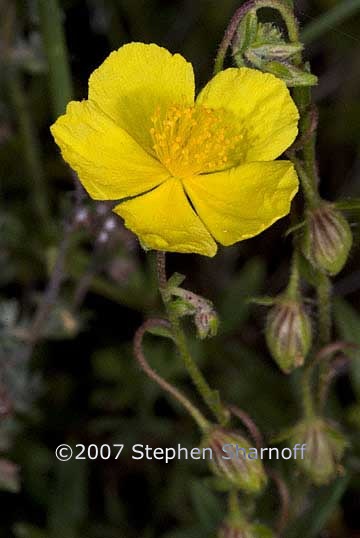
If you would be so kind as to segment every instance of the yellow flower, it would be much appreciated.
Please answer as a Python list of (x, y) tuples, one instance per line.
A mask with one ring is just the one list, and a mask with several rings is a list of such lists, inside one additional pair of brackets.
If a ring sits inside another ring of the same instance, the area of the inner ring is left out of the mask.
[(92, 198), (99, 200), (124, 200), (113, 210), (124, 219), (126, 226), (138, 235), (144, 246), (165, 251), (190, 252), (213, 256), (217, 249), (216, 241), (227, 246), (258, 234), (289, 212), (291, 201), (298, 189), (298, 179), (290, 161), (273, 161), (293, 143), (297, 134), (298, 112), (284, 83), (272, 75), (246, 68), (232, 68), (222, 71), (208, 83), (195, 100), (195, 86), (192, 66), (179, 54), (172, 55), (165, 49), (153, 44), (131, 43), (112, 53), (89, 79), (89, 100), (69, 103), (66, 113), (56, 121), (51, 130), (64, 158), (78, 174), (82, 183)]

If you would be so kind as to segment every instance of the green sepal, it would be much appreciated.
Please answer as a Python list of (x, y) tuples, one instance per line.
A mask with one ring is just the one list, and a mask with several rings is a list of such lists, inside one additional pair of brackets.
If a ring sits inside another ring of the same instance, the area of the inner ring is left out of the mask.
[(155, 326), (147, 329), (147, 332), (153, 335), (171, 339), (172, 340), (174, 341), (174, 337), (171, 331), (171, 329), (164, 326), (158, 325), (160, 326)]
[(187, 301), (182, 298), (176, 298), (169, 303), (169, 308), (175, 313), (176, 317), (182, 317), (190, 315), (193, 315), (196, 311), (193, 305)]
[(269, 62), (263, 62), (261, 66), (262, 70), (270, 73), (276, 76), (284, 81), (288, 87), (307, 86), (315, 86), (318, 82), (318, 78), (314, 75), (295, 66), (289, 63), (281, 62), (273, 60)]
[(170, 291), (172, 289), (170, 288), (175, 288), (181, 286), (181, 284), (185, 281), (186, 277), (186, 276), (180, 273), (176, 272), (168, 279), (167, 284), (167, 286)]
[(289, 43), (282, 42), (278, 43), (254, 43), (249, 49), (248, 55), (255, 55), (261, 60), (287, 60), (289, 59), (303, 50), (303, 45), (300, 43)]
[(239, 26), (237, 34), (236, 46), (236, 50), (233, 50), (234, 58), (238, 66), (244, 65), (243, 59), (242, 55), (246, 50), (256, 39), (258, 31), (258, 20), (257, 16), (256, 11), (250, 11), (242, 20)]

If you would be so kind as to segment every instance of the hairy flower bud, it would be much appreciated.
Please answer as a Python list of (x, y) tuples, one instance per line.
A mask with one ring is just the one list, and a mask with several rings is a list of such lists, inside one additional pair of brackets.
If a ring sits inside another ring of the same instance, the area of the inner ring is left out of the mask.
[(213, 308), (209, 307), (207, 308), (201, 309), (196, 313), (194, 318), (195, 324), (199, 338), (203, 339), (214, 336), (218, 333), (219, 320), (218, 316), (216, 312)]
[(325, 485), (335, 478), (341, 468), (340, 461), (347, 446), (347, 442), (343, 435), (333, 426), (320, 417), (314, 417), (316, 418), (306, 419), (293, 428), (290, 435), (291, 441), (295, 444), (306, 445), (305, 458), (297, 458), (295, 461), (311, 479), (318, 486)]
[(243, 437), (238, 434), (222, 428), (216, 427), (207, 434), (203, 442), (203, 447), (208, 447), (212, 449), (212, 459), (209, 461), (210, 467), (214, 474), (221, 479), (222, 484), (227, 490), (235, 487), (249, 493), (257, 493), (261, 491), (265, 485), (267, 480), (265, 471), (263, 467), (261, 459), (259, 459), (257, 454), (251, 454), (249, 442)]
[(347, 260), (352, 244), (352, 235), (350, 227), (347, 221), (341, 213), (330, 203), (324, 203), (320, 206), (307, 212), (307, 220), (305, 233), (303, 237), (302, 248), (304, 255), (311, 263), (315, 267), (331, 275), (335, 275), (341, 271)]
[(291, 299), (284, 298), (274, 305), (268, 314), (266, 325), (266, 339), (268, 347), (274, 359), (283, 372), (289, 373), (294, 369), (303, 365), (306, 356), (310, 349), (312, 341), (312, 331), (310, 319), (302, 303)]
[(193, 315), (198, 337), (202, 339), (215, 336), (217, 334), (219, 323), (219, 318), (213, 306), (212, 302), (188, 290), (175, 286), (171, 286), (169, 289), (171, 295), (178, 297), (171, 302), (171, 307), (178, 317), (189, 315)]

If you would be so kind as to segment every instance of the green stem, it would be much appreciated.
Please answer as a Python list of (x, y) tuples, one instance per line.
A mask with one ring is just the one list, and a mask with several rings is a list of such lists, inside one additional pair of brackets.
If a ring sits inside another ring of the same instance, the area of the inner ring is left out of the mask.
[(136, 332), (134, 340), (134, 355), (143, 371), (163, 389), (180, 402), (182, 406), (186, 409), (196, 422), (201, 430), (205, 433), (209, 428), (209, 423), (202, 414), (182, 393), (153, 370), (148, 363), (144, 354), (142, 345), (145, 333), (153, 328), (161, 326), (167, 327), (168, 323), (164, 320), (160, 319), (149, 319)]
[(299, 260), (299, 255), (297, 250), (295, 247), (292, 260), (290, 276), (289, 283), (287, 288), (286, 293), (291, 299), (296, 300), (299, 298), (300, 281)]
[[(324, 273), (318, 273), (318, 284), (316, 288), (318, 308), (318, 318), (319, 342), (317, 347), (321, 350), (324, 346), (328, 345), (331, 340), (331, 281)], [(305, 417), (314, 417), (315, 409), (314, 399), (312, 395), (312, 378), (315, 368), (319, 362), (319, 354), (317, 354), (306, 364), (303, 375), (302, 384), (302, 398)], [(329, 376), (331, 368), (331, 364), (329, 360), (323, 360), (319, 366), (319, 385), (317, 393), (317, 403), (318, 411), (321, 412), (325, 402), (325, 396), (329, 380)]]
[(360, 0), (343, 0), (336, 4), (326, 12), (312, 22), (308, 24), (302, 32), (301, 37), (304, 42), (308, 44), (322, 36), (326, 32), (334, 29), (335, 26), (340, 24), (345, 20), (353, 15), (358, 11), (360, 11)]
[(232, 489), (229, 491), (228, 498), (228, 508), (230, 517), (235, 519), (236, 520), (244, 519), (243, 515), (241, 513), (239, 503), (238, 492), (236, 489)]
[(228, 420), (228, 415), (223, 408), (219, 399), (218, 393), (212, 390), (190, 354), (187, 344), (185, 334), (183, 330), (179, 319), (171, 307), (171, 297), (167, 288), (166, 267), (166, 257), (165, 252), (158, 251), (157, 254), (157, 264), (159, 288), (172, 330), (174, 339), (185, 366), (196, 388), (201, 396), (220, 424), (224, 425)]
[(312, 208), (317, 206), (320, 200), (319, 194), (315, 186), (315, 182), (313, 180), (308, 174), (303, 163), (299, 159), (292, 155), (290, 157), (295, 167), (297, 173), (300, 180), (306, 202), (308, 208)]
[(315, 414), (315, 406), (313, 394), (312, 380), (313, 368), (313, 362), (311, 361), (305, 365), (302, 378), (302, 387), (301, 385), (302, 393), (302, 399), (303, 411), (306, 418), (312, 418)]
[[(331, 340), (332, 317), (331, 316), (331, 281), (325, 274), (319, 273), (319, 279), (316, 291), (317, 295), (318, 313), (319, 339), (319, 349), (329, 344)], [(319, 371), (319, 381), (318, 396), (319, 406), (323, 407), (325, 403), (325, 399), (324, 395), (326, 394), (329, 377), (331, 369), (331, 361), (324, 361), (320, 364)]]
[(319, 347), (323, 347), (329, 343), (331, 339), (331, 328), (332, 324), (331, 315), (331, 290), (332, 288), (330, 279), (324, 273), (319, 273), (318, 277), (319, 281), (316, 289), (318, 306), (319, 334)]
[(68, 54), (66, 46), (61, 13), (58, 0), (39, 0), (39, 10), (44, 47), (48, 59), (49, 79), (54, 119), (64, 113), (68, 102), (72, 99), (73, 93)]
[[(312, 103), (312, 92), (310, 87), (296, 87), (293, 91), (293, 98), (299, 110), (300, 115), (299, 128), (300, 138), (304, 138), (306, 139), (302, 150), (305, 170), (313, 184), (315, 190), (317, 190), (318, 179), (317, 175), (316, 154), (316, 128), (314, 129), (312, 124), (314, 120), (313, 116), (314, 110)], [(307, 135), (310, 131), (310, 136)]]
[(45, 176), (43, 168), (40, 148), (37, 135), (23, 86), (21, 76), (17, 69), (11, 67), (7, 70), (6, 77), (9, 95), (15, 113), (22, 145), (24, 161), (26, 165), (27, 175), (29, 178), (32, 201), (36, 213), (43, 223), (49, 223), (49, 207)]

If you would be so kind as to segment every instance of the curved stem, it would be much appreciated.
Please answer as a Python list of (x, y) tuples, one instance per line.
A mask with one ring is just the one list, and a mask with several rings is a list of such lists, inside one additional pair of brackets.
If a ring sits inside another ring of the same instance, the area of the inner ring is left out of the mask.
[(192, 357), (188, 349), (186, 338), (179, 319), (171, 307), (170, 302), (171, 298), (167, 287), (166, 268), (166, 257), (165, 252), (158, 251), (157, 254), (157, 265), (159, 288), (166, 310), (171, 327), (174, 339), (181, 356), (184, 364), (196, 388), (201, 396), (220, 424), (225, 425), (228, 420), (228, 416), (222, 406), (217, 392), (212, 390), (198, 367)]
[(177, 389), (169, 383), (153, 370), (148, 363), (145, 357), (142, 346), (144, 336), (147, 331), (152, 328), (161, 326), (164, 327), (169, 327), (169, 323), (165, 320), (161, 319), (151, 319), (142, 324), (135, 333), (134, 342), (134, 355), (143, 371), (163, 389), (177, 399), (193, 418), (203, 432), (207, 430), (209, 426), (208, 422), (198, 409)]
[(228, 49), (229, 48), (237, 30), (241, 20), (250, 10), (254, 9), (256, 4), (256, 0), (250, 0), (244, 4), (236, 11), (227, 28), (222, 41), (219, 47), (217, 55), (215, 61), (214, 70), (214, 74), (219, 73), (223, 69), (225, 57)]
[(255, 442), (256, 446), (259, 451), (264, 445), (264, 441), (261, 433), (257, 426), (251, 418), (246, 412), (234, 405), (229, 405), (228, 408), (231, 413), (235, 416), (245, 425), (251, 436)]
[(290, 513), (290, 496), (288, 488), (285, 482), (277, 472), (271, 469), (267, 469), (268, 474), (272, 478), (276, 485), (281, 502), (281, 507), (280, 511), (276, 525), (277, 535), (280, 538), (283, 534), (283, 532), (287, 525), (289, 519)]

